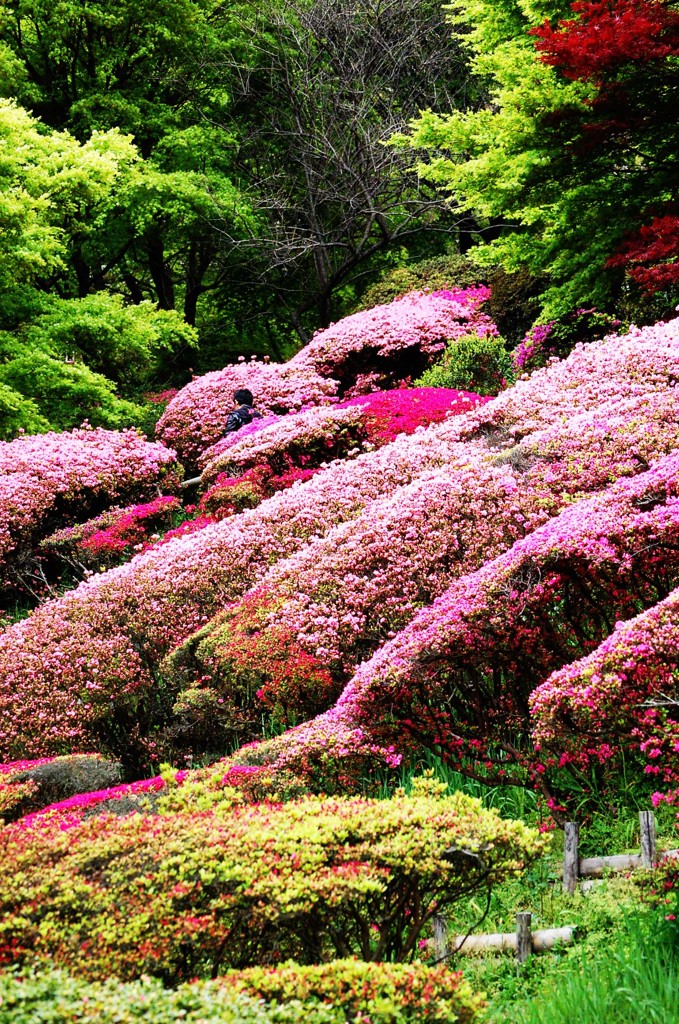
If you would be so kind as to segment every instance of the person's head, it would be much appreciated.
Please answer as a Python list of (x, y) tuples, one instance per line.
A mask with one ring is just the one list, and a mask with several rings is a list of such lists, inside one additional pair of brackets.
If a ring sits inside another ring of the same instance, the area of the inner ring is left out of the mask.
[(245, 405), (249, 406), (253, 406), (254, 402), (253, 396), (250, 390), (243, 388), (235, 391), (234, 396), (234, 400), (236, 404), (241, 406)]

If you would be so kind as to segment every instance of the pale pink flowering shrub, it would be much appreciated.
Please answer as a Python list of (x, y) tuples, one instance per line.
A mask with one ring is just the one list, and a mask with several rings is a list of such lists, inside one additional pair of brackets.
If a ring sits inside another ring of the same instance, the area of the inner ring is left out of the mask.
[(10, 442), (0, 442), (0, 577), (6, 584), (8, 571), (32, 555), (33, 550), (42, 535), (98, 509), (132, 496), (152, 497), (160, 487), (169, 492), (176, 490), (181, 477), (174, 453), (162, 445), (149, 443), (133, 430), (118, 432), (98, 428), (20, 437)]
[(486, 286), (433, 293), (412, 292), (392, 302), (353, 314), (315, 334), (311, 341), (291, 360), (289, 365), (312, 368), (321, 375), (333, 377), (339, 381), (342, 396), (354, 388), (360, 393), (369, 386), (372, 391), (392, 386), (402, 380), (417, 377), (443, 349), (445, 342), (472, 333), (497, 335), (497, 328), (489, 317), (479, 309), (491, 294)]
[[(235, 766), (225, 781), (257, 793), (264, 783), (274, 789), (279, 778), (289, 787), (292, 774), (311, 787), (323, 785), (323, 777), (340, 777), (344, 786), (357, 781), (376, 763), (393, 763), (396, 751), (404, 753), (410, 744), (431, 749), (461, 771), (496, 782), (538, 780), (545, 768), (564, 767), (565, 762), (520, 756), (512, 737), (529, 733), (528, 700), (532, 691), (555, 667), (596, 647), (617, 621), (667, 595), (679, 569), (679, 456), (673, 454), (639, 477), (615, 483), (602, 493), (572, 505), (494, 560), (458, 580), (358, 669), (335, 706), (326, 714), (270, 742), (243, 748), (231, 763), (262, 767), (242, 780)], [(580, 716), (573, 729), (573, 739), (592, 753), (591, 732)], [(551, 691), (545, 693), (544, 707), (554, 709)], [(639, 698), (638, 687), (631, 695), (630, 706)]]
[(257, 508), (188, 536), (180, 537), (80, 586), (77, 590), (44, 607), (0, 637), (0, 748), (9, 756), (41, 755), (66, 749), (124, 749), (157, 757), (151, 736), (170, 709), (155, 703), (156, 673), (162, 658), (263, 577), (273, 563), (290, 555), (339, 524), (357, 517), (378, 497), (381, 503), (424, 473), (448, 465), (460, 442), (473, 442), (467, 457), (495, 467), (494, 472), (515, 476), (517, 487), (533, 492), (539, 522), (579, 496), (579, 487), (593, 491), (619, 476), (639, 474), (655, 456), (678, 445), (675, 388), (679, 363), (679, 334), (677, 321), (577, 349), (567, 360), (542, 371), (478, 409), (319, 472), (312, 479), (266, 500)]
[[(277, 414), (300, 410), (304, 406), (326, 404), (336, 393), (336, 382), (319, 375), (311, 367), (293, 364), (267, 364), (260, 362), (234, 364), (197, 378), (183, 388), (169, 404), (156, 426), (156, 437), (175, 450), (186, 467), (196, 468), (200, 456), (223, 436), (228, 416), (234, 407), (234, 391), (247, 387), (253, 394), (257, 409), (264, 414)], [(259, 420), (251, 429), (255, 431), (262, 425)]]

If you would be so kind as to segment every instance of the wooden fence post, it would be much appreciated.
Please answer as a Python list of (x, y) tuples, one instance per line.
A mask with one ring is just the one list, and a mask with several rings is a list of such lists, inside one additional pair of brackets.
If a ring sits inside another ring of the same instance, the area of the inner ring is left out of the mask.
[(433, 935), (435, 955), (437, 962), (444, 959), (448, 956), (447, 925), (446, 920), (443, 916), (437, 915), (432, 918)]
[(579, 875), (579, 853), (578, 849), (579, 831), (579, 825), (574, 822), (566, 822), (564, 828), (564, 853), (563, 876), (563, 888), (565, 892), (572, 895), (575, 891)]
[(527, 912), (519, 912), (516, 916), (516, 955), (518, 964), (524, 963), (528, 958), (532, 952), (532, 946), (531, 913)]
[(657, 861), (656, 842), (656, 833), (655, 818), (652, 811), (639, 811), (641, 842), (641, 863), (643, 868), (652, 868)]

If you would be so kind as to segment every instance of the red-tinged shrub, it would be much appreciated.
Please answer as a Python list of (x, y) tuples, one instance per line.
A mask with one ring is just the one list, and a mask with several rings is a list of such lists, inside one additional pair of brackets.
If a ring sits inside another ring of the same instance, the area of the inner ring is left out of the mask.
[[(522, 823), (506, 820), (463, 794), (443, 795), (444, 786), (420, 779), (409, 796), (401, 792), (390, 800), (346, 799), (306, 799), (285, 804), (234, 805), (199, 811), (195, 807), (160, 814), (92, 817), (66, 827), (54, 827), (49, 817), (7, 826), (0, 834), (4, 870), (0, 879), (0, 961), (19, 962), (38, 956), (88, 978), (158, 976), (171, 985), (198, 976), (214, 976), (225, 969), (268, 964), (290, 958), (312, 965), (342, 955), (357, 955), (367, 961), (408, 961), (416, 956), (419, 938), (434, 914), (443, 912), (462, 897), (517, 874), (545, 850), (545, 841)], [(174, 792), (181, 801), (183, 787)]]
[(347, 1020), (353, 1023), (363, 1016), (389, 1024), (400, 1024), (411, 1020), (420, 1024), (431, 1022), (465, 1024), (474, 1020), (484, 1001), (473, 994), (461, 972), (453, 972), (444, 965), (429, 967), (421, 963), (403, 964), (376, 964), (353, 960), (341, 960), (319, 965), (304, 966), (290, 962), (275, 968), (254, 967), (240, 972), (228, 971), (220, 982), (225, 988), (262, 999), (266, 1002), (285, 1003), (296, 999), (307, 1005), (319, 1002), (342, 1008)]
[(532, 29), (530, 33), (536, 37), (536, 48), (546, 63), (557, 66), (567, 78), (601, 82), (629, 64), (662, 61), (679, 54), (679, 14), (667, 0), (578, 0), (570, 5), (577, 18), (559, 21), (557, 28), (552, 28), (548, 20), (540, 27)]
[(623, 243), (618, 250), (608, 261), (607, 266), (624, 268), (630, 277), (645, 291), (650, 294), (679, 284), (679, 216), (669, 213), (654, 217), (651, 223), (643, 226)]
[[(654, 603), (671, 591), (679, 563), (676, 540), (679, 529), (679, 456), (670, 456), (640, 477), (615, 484), (604, 493), (571, 506), (495, 560), (453, 584), (444, 595), (359, 668), (334, 709), (313, 722), (269, 742), (245, 748), (229, 761), (226, 781), (252, 794), (282, 786), (289, 788), (294, 778), (309, 788), (324, 788), (328, 780), (342, 776), (344, 785), (354, 785), (376, 764), (393, 762), (411, 746), (433, 750), (460, 771), (491, 782), (531, 782), (544, 789), (552, 769), (583, 765), (517, 748), (516, 737), (530, 734), (529, 695), (554, 669), (595, 648), (618, 621)], [(591, 733), (581, 719), (574, 732), (590, 751)], [(237, 764), (253, 768), (240, 779)], [(560, 782), (555, 778), (546, 793), (551, 796)], [(548, 692), (545, 706), (554, 706)]]
[[(484, 406), (346, 462), (340, 462), (235, 517), (157, 546), (47, 605), (0, 636), (0, 748), (5, 759), (86, 750), (112, 750), (138, 767), (167, 757), (157, 746), (158, 729), (169, 722), (177, 693), (158, 685), (158, 667), (168, 654), (260, 580), (276, 562), (296, 553), (339, 524), (357, 518), (379, 496), (381, 509), (391, 493), (398, 508), (397, 489), (460, 458), (496, 472), (498, 480), (512, 477), (522, 495), (534, 494), (538, 522), (583, 492), (602, 488), (617, 477), (637, 475), (652, 460), (679, 445), (674, 386), (679, 362), (679, 323), (672, 322), (577, 348), (567, 360), (540, 371)], [(489, 513), (480, 493), (470, 508)], [(364, 517), (356, 528), (363, 530), (370, 521)]]
[[(276, 604), (257, 592), (236, 606), (233, 612), (224, 612), (219, 633), (211, 627), (187, 641), (162, 667), (164, 677), (173, 681), (175, 689), (182, 691), (173, 709), (171, 732), (214, 750), (224, 750), (235, 738), (241, 742), (261, 733), (262, 714), (268, 715), (276, 727), (288, 727), (328, 709), (338, 697), (342, 687), (323, 662), (302, 648), (290, 630), (276, 625)], [(228, 629), (230, 657), (225, 658), (217, 648)]]
[(80, 429), (69, 433), (26, 436), (10, 442), (0, 442), (0, 580), (4, 583), (22, 581), (22, 566), (29, 576), (35, 548), (44, 534), (124, 498), (153, 496), (159, 486), (170, 492), (177, 488), (180, 477), (174, 453), (159, 444), (150, 444), (133, 430), (117, 432), (100, 429)]
[(150, 502), (121, 508), (114, 508), (91, 520), (56, 532), (41, 542), (40, 550), (55, 554), (71, 564), (87, 568), (111, 565), (130, 555), (150, 539), (153, 532), (171, 525), (173, 515), (182, 508), (179, 499), (172, 496), (159, 496)]
[(656, 803), (665, 798), (677, 803), (679, 792), (679, 591), (675, 590), (665, 600), (627, 622), (618, 622), (610, 636), (591, 654), (556, 671), (535, 691), (530, 700), (535, 739), (547, 757), (551, 755), (589, 775), (593, 765), (604, 778), (615, 778), (623, 759), (628, 769), (636, 762), (650, 784), (657, 788)]
[(110, 786), (121, 779), (121, 767), (118, 763), (105, 760), (99, 754), (87, 755), (69, 755), (60, 757), (0, 764), (0, 819), (10, 821), (51, 804), (68, 798), (74, 795)]

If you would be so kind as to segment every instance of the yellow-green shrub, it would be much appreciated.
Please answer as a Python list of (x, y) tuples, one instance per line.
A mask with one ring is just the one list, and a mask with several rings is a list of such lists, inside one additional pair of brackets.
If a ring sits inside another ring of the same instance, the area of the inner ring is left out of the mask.
[(223, 804), (202, 810), (190, 808), (158, 815), (101, 816), (72, 821), (48, 816), (42, 823), (9, 825), (0, 832), (0, 963), (22, 962), (36, 954), (94, 979), (116, 974), (126, 979), (152, 973), (172, 983), (225, 970), (292, 959), (309, 964), (355, 955), (370, 961), (405, 961), (417, 955), (418, 943), (431, 918), (461, 897), (519, 872), (542, 851), (544, 843), (535, 831), (482, 808), (480, 802), (458, 793), (447, 797), (439, 784), (421, 779), (410, 796), (402, 793), (387, 801), (358, 798), (306, 798), (287, 803)]

